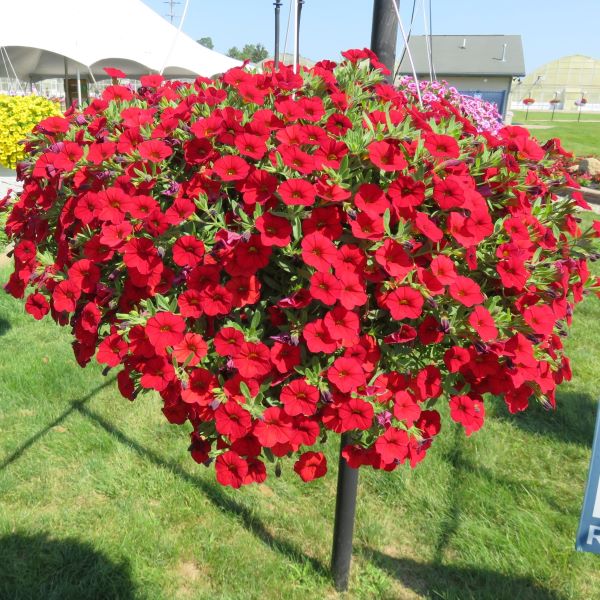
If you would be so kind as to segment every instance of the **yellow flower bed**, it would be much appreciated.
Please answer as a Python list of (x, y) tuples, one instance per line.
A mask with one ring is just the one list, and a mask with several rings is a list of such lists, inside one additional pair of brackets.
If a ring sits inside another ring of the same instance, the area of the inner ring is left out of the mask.
[(16, 96), (0, 95), (0, 165), (10, 168), (15, 168), (18, 161), (23, 159), (23, 146), (19, 144), (39, 121), (49, 116), (61, 114), (59, 103), (39, 96)]

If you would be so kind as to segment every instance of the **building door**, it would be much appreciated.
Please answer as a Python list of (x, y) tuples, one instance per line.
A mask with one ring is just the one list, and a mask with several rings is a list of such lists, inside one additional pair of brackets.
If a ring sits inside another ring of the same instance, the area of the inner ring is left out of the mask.
[(505, 105), (506, 91), (486, 91), (464, 90), (458, 90), (462, 95), (471, 96), (491, 103), (496, 105), (498, 112), (502, 115), (504, 115)]

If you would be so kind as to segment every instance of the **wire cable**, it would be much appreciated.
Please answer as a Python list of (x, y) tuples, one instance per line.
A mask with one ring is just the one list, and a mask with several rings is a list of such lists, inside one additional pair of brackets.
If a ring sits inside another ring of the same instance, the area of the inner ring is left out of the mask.
[[(409, 42), (412, 33), (412, 29), (414, 24), (416, 12), (416, 6), (417, 0), (413, 0), (412, 12), (411, 13), (411, 19), (407, 38)], [(403, 46), (402, 54), (399, 61), (398, 60), (398, 65), (394, 74), (393, 82), (395, 82), (399, 74), (401, 65), (407, 50), (407, 45)]]
[(437, 80), (437, 76), (433, 59), (433, 42), (432, 13), (432, 0), (429, 0), (429, 25), (430, 47), (430, 59), (432, 67), (432, 71), (434, 80)]
[(161, 76), (163, 74), (168, 62), (175, 47), (182, 30), (185, 19), (186, 18), (190, 0), (186, 0), (180, 21), (179, 25), (173, 38), (171, 46), (166, 56), (162, 67), (160, 71)]
[(410, 48), (408, 45), (408, 41), (399, 10), (397, 0), (391, 0), (393, 6), (395, 10), (398, 21), (402, 36), (405, 44), (416, 86), (416, 91), (418, 98), (420, 107), (424, 106), (423, 105), (420, 89), (419, 81), (417, 75), (415, 66)]
[(294, 1), (295, 0), (290, 0), (290, 1), (287, 20), (286, 30), (284, 42), (283, 59), (285, 62), (285, 58), (287, 47), (288, 37), (291, 19), (292, 6)]
[(16, 72), (12, 63), (6, 47), (2, 47), (3, 50), (9, 65), (15, 77), (15, 80), (22, 94), (25, 95), (26, 91), (21, 84), (21, 83)]

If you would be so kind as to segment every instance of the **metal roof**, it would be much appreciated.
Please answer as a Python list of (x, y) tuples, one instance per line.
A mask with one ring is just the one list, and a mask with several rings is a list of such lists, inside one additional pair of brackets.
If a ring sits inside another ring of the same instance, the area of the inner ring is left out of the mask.
[[(433, 35), (432, 40), (432, 54), (435, 71), (438, 76), (445, 75), (525, 76), (525, 70), (522, 41), (520, 35)], [(410, 36), (409, 46), (416, 69), (418, 75), (429, 75), (428, 57), (426, 36)], [(408, 52), (404, 52), (399, 73), (404, 74), (412, 74), (412, 69), (409, 59)]]

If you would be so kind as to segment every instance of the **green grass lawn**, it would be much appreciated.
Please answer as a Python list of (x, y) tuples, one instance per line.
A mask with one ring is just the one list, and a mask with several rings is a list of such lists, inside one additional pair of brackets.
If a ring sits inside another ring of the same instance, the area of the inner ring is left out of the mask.
[(533, 135), (543, 142), (556, 136), (561, 139), (564, 147), (578, 156), (600, 156), (600, 114), (582, 114), (581, 122), (577, 122), (577, 113), (555, 114), (555, 119), (551, 122), (551, 111), (530, 111), (528, 119), (525, 120), (525, 111), (514, 111), (513, 124), (517, 124), (530, 127)]
[[(287, 463), (279, 480), (271, 472), (267, 484), (234, 491), (217, 485), (212, 471), (194, 463), (187, 453), (186, 429), (168, 424), (161, 414), (159, 401), (146, 396), (131, 403), (119, 397), (111, 374), (105, 379), (96, 365), (81, 371), (73, 359), (67, 334), (48, 321), (36, 322), (25, 314), (21, 303), (0, 292), (0, 599), (140, 599), (157, 600), (200, 599), (311, 599), (338, 598), (327, 573), (332, 532), (336, 478), (336, 443), (332, 441), (327, 450), (331, 468), (326, 478), (303, 485)], [(390, 474), (361, 470), (350, 593), (340, 597), (362, 599), (557, 600), (598, 598), (600, 583), (599, 557), (575, 552), (574, 543), (589, 461), (599, 380), (600, 348), (600, 304), (592, 296), (579, 308), (568, 345), (573, 362), (574, 380), (560, 389), (558, 410), (550, 413), (535, 405), (528, 413), (511, 417), (502, 405), (489, 405), (486, 427), (468, 439), (448, 420), (425, 461), (414, 471), (406, 469)], [(5, 281), (9, 269), (0, 269), (0, 281)]]

